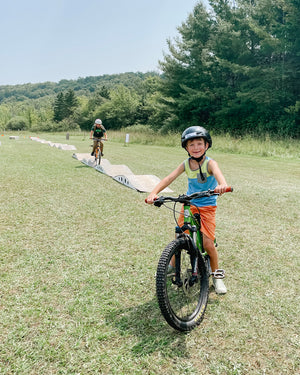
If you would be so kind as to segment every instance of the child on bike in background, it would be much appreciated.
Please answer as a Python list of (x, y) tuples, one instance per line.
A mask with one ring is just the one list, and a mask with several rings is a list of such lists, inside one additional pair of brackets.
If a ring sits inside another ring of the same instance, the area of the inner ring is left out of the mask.
[[(195, 192), (205, 191), (209, 189), (214, 190), (221, 195), (227, 189), (227, 183), (216, 161), (206, 156), (206, 152), (212, 145), (212, 140), (210, 134), (205, 128), (198, 126), (193, 126), (188, 128), (182, 133), (181, 140), (182, 147), (188, 152), (189, 158), (182, 163), (172, 172), (166, 177), (159, 182), (147, 198), (147, 203), (151, 204), (158, 198), (157, 194), (168, 186), (180, 175), (185, 171), (188, 178), (188, 189), (187, 194), (191, 194)], [(210, 262), (215, 290), (217, 294), (224, 294), (228, 291), (222, 279), (213, 277), (219, 272), (218, 261), (218, 254), (214, 244), (215, 234), (215, 216), (217, 195), (203, 198), (192, 200), (191, 210), (193, 214), (200, 213), (201, 219), (201, 230), (203, 237), (203, 246), (210, 258)], [(183, 207), (178, 220), (178, 225), (182, 226), (184, 222), (183, 211)]]
[[(97, 139), (101, 140), (100, 139), (104, 136), (106, 141), (107, 139), (107, 137), (106, 130), (102, 124), (102, 122), (100, 119), (96, 119), (94, 124), (91, 130), (90, 135), (90, 139), (94, 139), (93, 148), (91, 155), (92, 156), (94, 155), (97, 145)], [(100, 140), (100, 148), (101, 156), (103, 156), (103, 150), (104, 146), (102, 142)]]

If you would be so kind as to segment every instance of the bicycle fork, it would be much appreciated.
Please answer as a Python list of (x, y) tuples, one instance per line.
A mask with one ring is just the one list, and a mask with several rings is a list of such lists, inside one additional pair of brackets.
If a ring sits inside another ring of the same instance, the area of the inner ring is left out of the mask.
[(192, 275), (189, 281), (189, 285), (192, 286), (198, 281), (198, 258), (195, 254), (191, 254), (191, 257)]
[(171, 282), (179, 287), (182, 287), (183, 283), (181, 279), (181, 252), (178, 252), (175, 256), (175, 279), (171, 280), (173, 281)]
[(198, 280), (198, 258), (196, 250), (195, 252), (197, 237), (197, 231), (196, 227), (192, 227), (193, 236), (193, 240), (190, 244), (193, 248), (191, 251), (190, 259), (191, 259), (192, 272), (192, 276), (189, 281), (190, 285), (191, 286), (195, 284)]
[[(186, 272), (185, 279), (185, 283), (187, 282), (190, 287), (194, 285), (198, 280), (198, 259), (197, 252), (195, 249), (196, 245), (192, 238), (188, 235), (186, 235), (186, 239), (188, 242), (188, 253), (190, 257), (190, 263), (191, 269), (187, 269)], [(181, 278), (181, 251), (176, 254), (175, 255), (175, 278), (171, 282), (179, 287), (183, 287), (183, 282)], [(194, 239), (196, 239), (196, 232), (194, 232), (193, 235)]]

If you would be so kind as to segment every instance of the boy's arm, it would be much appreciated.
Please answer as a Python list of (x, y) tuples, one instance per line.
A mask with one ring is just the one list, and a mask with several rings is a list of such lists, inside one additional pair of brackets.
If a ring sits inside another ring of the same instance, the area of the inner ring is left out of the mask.
[(211, 159), (208, 164), (208, 172), (214, 176), (216, 178), (218, 185), (215, 190), (216, 192), (221, 194), (224, 193), (227, 187), (228, 186), (224, 176), (218, 165), (216, 161)]
[(158, 183), (146, 199), (146, 200), (148, 204), (153, 204), (154, 200), (158, 198), (157, 194), (171, 184), (178, 176), (184, 172), (184, 164), (182, 163), (172, 172)]

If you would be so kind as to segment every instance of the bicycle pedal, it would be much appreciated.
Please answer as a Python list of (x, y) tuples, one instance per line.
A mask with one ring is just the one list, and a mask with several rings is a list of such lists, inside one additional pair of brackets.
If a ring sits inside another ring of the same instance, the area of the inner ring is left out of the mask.
[(211, 275), (216, 279), (221, 279), (225, 278), (225, 270), (221, 269), (218, 269), (211, 273)]
[(198, 276), (197, 275), (193, 275), (190, 279), (189, 282), (189, 286), (193, 286), (194, 284), (198, 282)]
[(177, 287), (182, 287), (183, 285), (183, 283), (180, 277), (173, 277), (172, 282), (172, 284), (179, 286)]

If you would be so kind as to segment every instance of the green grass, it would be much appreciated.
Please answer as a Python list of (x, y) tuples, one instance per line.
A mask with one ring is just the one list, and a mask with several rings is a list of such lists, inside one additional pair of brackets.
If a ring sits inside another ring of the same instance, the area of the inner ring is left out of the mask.
[[(0, 138), (0, 374), (255, 374), (295, 374), (299, 372), (299, 193), (300, 171), (297, 150), (285, 158), (275, 155), (265, 158), (253, 154), (246, 148), (238, 153), (223, 152), (216, 146), (210, 153), (218, 162), (234, 192), (220, 197), (217, 212), (217, 234), (219, 246), (220, 265), (226, 269), (228, 294), (220, 297), (211, 292), (204, 321), (197, 329), (186, 335), (175, 332), (162, 318), (155, 297), (155, 274), (157, 262), (164, 247), (174, 236), (174, 225), (171, 212), (144, 204), (145, 196), (123, 186), (72, 158), (72, 151), (63, 151), (30, 140), (25, 132), (18, 141), (10, 140), (7, 133)], [(158, 144), (148, 145), (131, 143), (125, 148), (123, 140), (111, 133), (109, 142), (105, 144), (105, 156), (114, 164), (126, 164), (135, 174), (153, 174), (162, 178), (187, 157), (181, 148)], [(72, 134), (67, 142), (64, 134), (42, 134), (43, 139), (76, 145), (78, 152), (90, 152), (88, 134)], [(186, 179), (182, 176), (171, 185), (175, 195), (186, 191)], [(231, 140), (225, 138), (222, 147), (230, 149)]]

